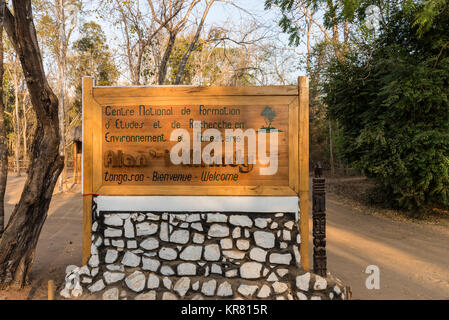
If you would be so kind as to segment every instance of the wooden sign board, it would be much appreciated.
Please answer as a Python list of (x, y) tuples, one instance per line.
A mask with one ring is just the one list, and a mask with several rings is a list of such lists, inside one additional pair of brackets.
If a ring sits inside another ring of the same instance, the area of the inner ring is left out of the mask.
[[(300, 76), (299, 86), (223, 87), (163, 86), (159, 87), (94, 87), (92, 78), (83, 78), (83, 193), (88, 194), (114, 195), (229, 196), (290, 196), (299, 195), (305, 202), (308, 197), (308, 79)], [(308, 212), (308, 204), (300, 202), (301, 217)]]
[(85, 190), (104, 195), (256, 195), (289, 196), (296, 195), (298, 191), (298, 143), (298, 88), (294, 86), (279, 87), (146, 87), (114, 88), (94, 87), (84, 89), (84, 116)]

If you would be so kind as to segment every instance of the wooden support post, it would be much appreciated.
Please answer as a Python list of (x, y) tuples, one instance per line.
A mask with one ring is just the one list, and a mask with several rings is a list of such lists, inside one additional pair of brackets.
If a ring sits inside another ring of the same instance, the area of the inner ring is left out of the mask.
[(73, 153), (74, 161), (73, 178), (73, 184), (76, 184), (77, 182), (77, 176), (78, 172), (77, 167), (78, 163), (77, 160), (77, 145), (76, 141), (73, 141)]
[(327, 277), (326, 238), (326, 204), (325, 199), (326, 195), (325, 190), (325, 180), (322, 176), (322, 170), (321, 163), (316, 163), (312, 187), (312, 201), (313, 205), (312, 208), (313, 230), (313, 269), (315, 273), (323, 277)]
[(299, 137), (298, 135), (299, 143), (299, 192), (300, 226), (301, 243), (300, 248), (301, 264), (305, 270), (309, 270), (309, 82), (308, 77), (302, 76), (298, 78), (299, 106)]
[[(93, 184), (92, 177), (93, 175), (92, 138), (92, 120), (94, 103), (93, 98), (93, 78), (89, 77), (84, 77), (83, 80), (83, 175), (83, 194), (93, 193)], [(85, 265), (90, 257), (91, 243), (92, 213), (92, 195), (83, 196), (83, 244), (82, 265)]]
[(48, 300), (54, 300), (55, 294), (55, 284), (53, 280), (49, 280), (48, 283)]

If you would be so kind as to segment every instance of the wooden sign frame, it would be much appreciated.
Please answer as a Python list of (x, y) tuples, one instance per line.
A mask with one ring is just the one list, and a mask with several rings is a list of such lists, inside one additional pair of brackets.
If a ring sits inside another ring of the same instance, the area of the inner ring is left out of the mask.
[[(83, 262), (86, 262), (90, 252), (90, 244), (91, 212), (92, 194), (131, 196), (158, 196), (162, 195), (179, 196), (292, 196), (299, 195), (300, 219), (300, 231), (302, 240), (301, 251), (302, 264), (304, 268), (308, 268), (308, 247), (309, 177), (309, 89), (307, 77), (299, 77), (297, 86), (220, 87), (168, 86), (146, 87), (95, 87), (93, 77), (83, 77), (83, 157), (84, 229)], [(127, 105), (156, 104), (161, 105), (198, 104), (199, 99), (209, 104), (224, 105), (231, 103), (241, 105), (270, 104), (280, 104), (288, 106), (289, 120), (288, 126), (289, 154), (289, 163), (288, 186), (225, 186), (151, 186), (147, 185), (115, 186), (102, 184), (102, 125), (102, 105)]]

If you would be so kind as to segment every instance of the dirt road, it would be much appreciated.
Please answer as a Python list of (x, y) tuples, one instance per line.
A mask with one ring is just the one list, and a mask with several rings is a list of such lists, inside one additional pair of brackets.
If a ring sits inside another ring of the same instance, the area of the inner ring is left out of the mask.
[[(328, 193), (327, 198), (327, 238), (328, 270), (346, 283), (352, 286), (354, 299), (449, 299), (449, 229), (444, 227), (406, 222), (392, 221), (386, 218), (366, 214), (357, 209), (352, 208), (340, 201), (338, 197)], [(379, 267), (380, 273), (380, 290), (368, 290), (364, 284), (369, 275), (364, 273), (368, 265), (375, 265)]]
[[(327, 226), (328, 270), (353, 287), (353, 299), (449, 299), (449, 228), (419, 224), (408, 222), (398, 222), (365, 214), (342, 203), (333, 194), (328, 194), (327, 201), (328, 224)], [(0, 297), (6, 296), (10, 299), (47, 299), (47, 281), (54, 278), (59, 284), (63, 281), (65, 267), (70, 264), (80, 265), (82, 244), (82, 197), (78, 191), (54, 195), (50, 208), (48, 217), (41, 234), (37, 249), (36, 261), (31, 276), (31, 285), (21, 292), (9, 291), (0, 291)], [(11, 176), (8, 181), (6, 198), (7, 220), (15, 204), (19, 199), (25, 179)], [(377, 265), (380, 270), (380, 290), (366, 290), (365, 281), (368, 276), (364, 271), (368, 265)]]

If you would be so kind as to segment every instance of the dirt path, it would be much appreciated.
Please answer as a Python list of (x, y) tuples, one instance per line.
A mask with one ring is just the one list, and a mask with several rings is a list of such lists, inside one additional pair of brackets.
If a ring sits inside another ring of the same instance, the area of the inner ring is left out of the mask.
[[(71, 192), (54, 195), (49, 210), (47, 219), (45, 223), (38, 243), (35, 262), (31, 275), (31, 285), (21, 291), (0, 291), (0, 300), (4, 295), (10, 299), (47, 299), (47, 286), (48, 280), (53, 279), (58, 283), (62, 283), (65, 275), (65, 269), (67, 265), (74, 264), (79, 266), (81, 264), (82, 244), (82, 197), (78, 188)], [(25, 181), (25, 177), (19, 177), (9, 176), (5, 204), (7, 214), (5, 219), (8, 219), (15, 205), (19, 200), (23, 187)]]
[[(431, 225), (394, 221), (383, 217), (373, 216), (352, 208), (340, 201), (338, 197), (328, 193), (327, 198), (327, 238), (328, 270), (345, 282), (353, 287), (353, 299), (449, 299), (449, 228)], [(380, 270), (380, 290), (369, 290), (364, 286), (368, 274), (363, 273), (368, 265), (377, 265)]]
[[(449, 299), (449, 228), (405, 222), (399, 222), (366, 214), (339, 201), (336, 196), (328, 193), (327, 200), (328, 223), (327, 228), (328, 270), (353, 287), (353, 299)], [(9, 299), (47, 299), (47, 280), (52, 279), (62, 284), (66, 266), (70, 264), (80, 265), (82, 246), (82, 197), (78, 191), (54, 195), (49, 211), (49, 215), (42, 231), (38, 245), (36, 258), (31, 277), (31, 285), (22, 291), (0, 291), (0, 299), (5, 296)], [(25, 179), (11, 176), (8, 181), (6, 198), (7, 220), (15, 204), (19, 199)], [(367, 276), (364, 272), (368, 265), (377, 265), (380, 269), (380, 290), (367, 290), (364, 285)]]

